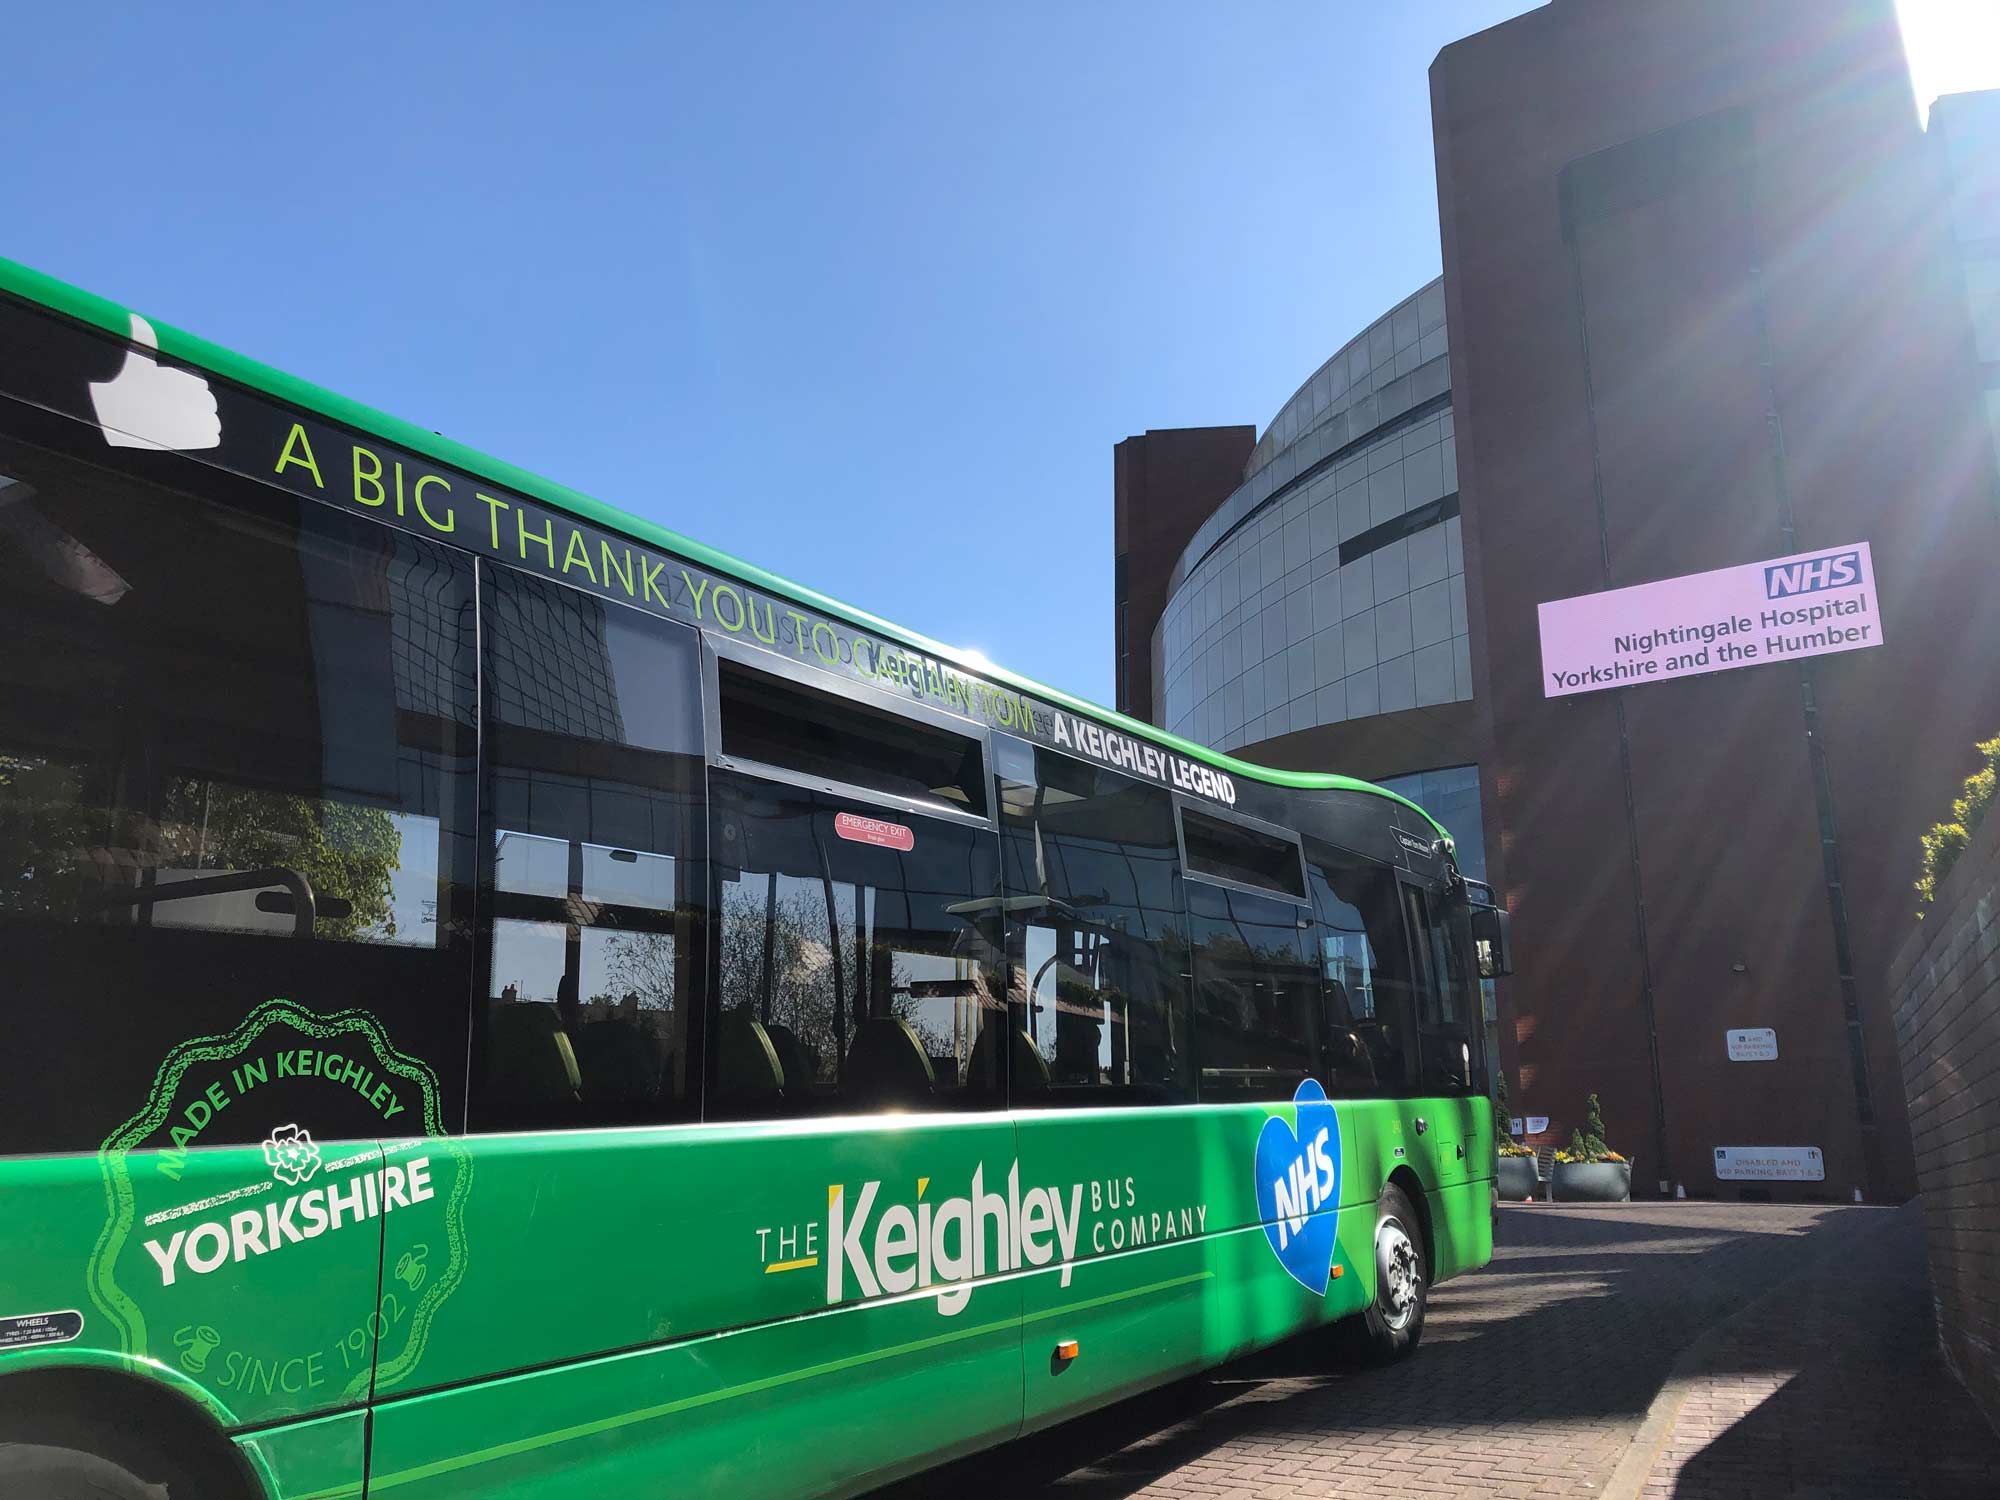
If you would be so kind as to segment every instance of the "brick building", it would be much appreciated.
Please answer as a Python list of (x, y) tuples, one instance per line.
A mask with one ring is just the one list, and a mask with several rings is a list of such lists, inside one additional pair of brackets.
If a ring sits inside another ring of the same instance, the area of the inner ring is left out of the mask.
[[(1520, 973), (1501, 987), (1499, 1041), (1518, 1113), (1550, 1117), (1546, 1140), (1566, 1138), (1588, 1092), (1600, 1093), (1612, 1143), (1636, 1157), (1635, 1190), (1742, 1196), (1904, 1197), (1915, 1180), (1891, 1019), (1888, 966), (1910, 923), (1918, 838), (1973, 742), (2000, 721), (2000, 485), (1984, 409), (1990, 375), (1968, 315), (1966, 247), (1954, 243), (1948, 161), (1919, 123), (1891, 0), (1560, 0), (1444, 49), (1430, 71), (1444, 273), (1430, 332), (1423, 291), (1347, 346), (1284, 409), (1172, 565), (1149, 662), (1155, 721), (1269, 764), (1365, 774), (1425, 794), (1514, 910)], [(1538, 614), (1542, 603), (1861, 542), (1872, 550), (1882, 646), (1554, 697), (1545, 688)], [(1775, 1046), (1731, 1054), (1730, 1031), (1775, 1032)], [(1740, 1154), (1781, 1162), (1742, 1174)]]

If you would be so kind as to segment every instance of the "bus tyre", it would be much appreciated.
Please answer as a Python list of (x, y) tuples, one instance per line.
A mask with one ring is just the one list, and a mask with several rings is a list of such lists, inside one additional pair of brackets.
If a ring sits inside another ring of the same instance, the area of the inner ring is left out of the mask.
[(1393, 1184), (1385, 1186), (1377, 1201), (1373, 1239), (1376, 1275), (1375, 1297), (1367, 1308), (1353, 1323), (1360, 1356), (1367, 1364), (1383, 1365), (1405, 1358), (1414, 1351), (1421, 1337), (1427, 1302), (1429, 1271), (1419, 1218), (1405, 1193)]
[(21, 1497), (25, 1500), (169, 1500), (165, 1485), (148, 1483), (115, 1462), (82, 1451), (44, 1445), (0, 1442), (0, 1495)]

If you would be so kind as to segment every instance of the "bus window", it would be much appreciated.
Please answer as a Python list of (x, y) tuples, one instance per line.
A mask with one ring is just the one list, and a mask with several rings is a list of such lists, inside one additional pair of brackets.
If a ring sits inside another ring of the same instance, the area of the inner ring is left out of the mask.
[(1188, 874), (1237, 883), (1302, 900), (1305, 894), (1301, 872), (1299, 845), (1295, 840), (1263, 832), (1237, 822), (1209, 816), (1191, 807), (1182, 807), (1181, 815)]
[(1096, 1104), (1175, 1101), (1193, 1097), (1187, 939), (1171, 796), (1166, 791), (1050, 751), (1035, 751), (1035, 784), (1001, 782), (1008, 957), (1014, 1018), (1012, 1097), (1017, 1104)]
[(894, 812), (834, 795), (717, 770), (710, 779), (720, 983), (714, 1014), (708, 1113), (715, 1118), (992, 1107), (1003, 1101), (997, 1040), (1006, 1022), (996, 946), (988, 938), (998, 881), (993, 832), (964, 822)]
[(1319, 1075), (1319, 982), (1303, 947), (1302, 907), (1256, 894), (1189, 880), (1187, 894), (1193, 953), (1195, 1047), (1200, 1066), (1199, 1096), (1205, 1099), (1290, 1099), (1300, 1081)]
[[(10, 442), (0, 445), (0, 595), (7, 605), (8, 650), (0, 661), (0, 945), (8, 991), (0, 1010), (0, 1053), (24, 1062), (0, 1096), (0, 1151), (94, 1148), (144, 1098), (169, 1050), (190, 1039), (226, 1034), (275, 997), (324, 1014), (368, 1006), (390, 1045), (428, 1061), (445, 1088), (444, 1118), (461, 1118), (473, 788), (472, 568), (444, 548), (289, 499), (232, 509)], [(262, 1138), (274, 1117), (262, 1110), (217, 1111), (200, 1145)], [(373, 1134), (380, 1118), (317, 1101), (313, 1130)]]
[(1416, 1016), (1395, 873), (1391, 869), (1308, 838), (1305, 845), (1325, 1006), (1328, 1085), (1334, 1096), (1391, 1096), (1410, 1092), (1416, 1084)]
[(645, 1123), (695, 1117), (699, 1068), (689, 1065), (699, 962), (690, 956), (691, 927), (703, 890), (696, 844), (702, 767), (698, 646), (691, 630), (508, 570), (492, 569), (482, 587), (489, 872), (484, 889), (491, 918), (485, 999), (475, 1027), (473, 1124), (483, 1130)]
[(1415, 961), (1422, 1088), (1428, 1093), (1463, 1094), (1475, 1091), (1477, 1075), (1472, 1019), (1478, 1012), (1463, 940), (1470, 936), (1455, 929), (1449, 917), (1455, 910), (1461, 927), (1465, 921), (1462, 905), (1439, 899), (1410, 884), (1403, 887), (1403, 898)]
[(982, 738), (824, 692), (751, 667), (725, 656), (717, 661), (721, 752), (731, 763), (767, 765), (792, 773), (982, 816), (988, 814)]

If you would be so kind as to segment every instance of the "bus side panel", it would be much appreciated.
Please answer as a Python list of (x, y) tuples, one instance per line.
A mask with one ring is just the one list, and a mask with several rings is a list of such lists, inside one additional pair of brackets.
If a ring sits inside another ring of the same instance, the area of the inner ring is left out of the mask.
[(975, 1292), (962, 1314), (941, 1319), (933, 1298), (864, 1306), (390, 1403), (377, 1410), (369, 1493), (402, 1497), (592, 1497), (657, 1493), (670, 1481), (677, 1493), (785, 1497), (854, 1492), (901, 1471), (968, 1452), (1013, 1435), (1019, 1402), (994, 1397), (1019, 1390), (1018, 1295), (1006, 1284)]
[[(1186, 1106), (1143, 1110), (1055, 1110), (1017, 1114), (1023, 1183), (1056, 1184), (1060, 1214), (1049, 1267), (1025, 1278), (1023, 1344), (1026, 1420), (1032, 1427), (1202, 1367), (1206, 1288), (1211, 1276), (1202, 1239), (1229, 1211), (1230, 1184), (1211, 1183), (1202, 1148), (1206, 1111)], [(1061, 1268), (1065, 1223), (1075, 1264)], [(1079, 1345), (1075, 1359), (1062, 1359), (1057, 1346), (1071, 1339)]]
[[(1215, 1165), (1211, 1180), (1237, 1179), (1242, 1187), (1216, 1226), (1225, 1231), (1208, 1241), (1211, 1271), (1205, 1359), (1226, 1360), (1360, 1310), (1373, 1293), (1372, 1210), (1400, 1124), (1394, 1104), (1341, 1102), (1332, 1106), (1339, 1125), (1339, 1183), (1333, 1198), (1296, 1227), (1276, 1209), (1278, 1180), (1287, 1180), (1294, 1156), (1310, 1160), (1310, 1147), (1324, 1121), (1323, 1106), (1274, 1103), (1214, 1110), (1205, 1148)], [(1273, 1140), (1260, 1155), (1257, 1148), (1268, 1119)], [(1260, 1169), (1274, 1179), (1260, 1188), (1256, 1177)]]
[(1431, 1196), (1434, 1265), (1432, 1275), (1434, 1283), (1487, 1264), (1492, 1257), (1492, 1198), (1495, 1144), (1492, 1106), (1486, 1097), (1474, 1095), (1426, 1100), (1420, 1106), (1432, 1123), (1433, 1151), (1437, 1159), (1436, 1190)]
[[(163, 1379), (202, 1402), (223, 1425), (263, 1424), (366, 1401), (374, 1354), (363, 1328), (376, 1298), (380, 1239), (362, 1179), (373, 1175), (381, 1157), (376, 1142), (330, 1142), (318, 1146), (328, 1170), (304, 1188), (275, 1181), (263, 1151), (252, 1147), (110, 1153), (18, 1160), (6, 1166), (9, 1199), (34, 1210), (10, 1215), (6, 1256), (0, 1260), (0, 1316), (11, 1321), (54, 1312), (72, 1316), (76, 1332), (63, 1341), (27, 1343), (0, 1354), (0, 1377), (39, 1367), (81, 1365), (128, 1370), (142, 1379)], [(329, 1186), (341, 1192), (343, 1213), (335, 1223), (324, 1207)], [(341, 1477), (358, 1483), (359, 1467)]]
[[(1401, 1124), (1397, 1105), (1340, 1106), (1340, 1186), (1323, 1208), (1307, 1214), (1296, 1239), (1291, 1224), (1267, 1228), (1258, 1180), (1260, 1167), (1288, 1183), (1292, 1159), (1309, 1160), (1313, 1137), (1334, 1106), (1276, 1103), (1178, 1107), (1135, 1112), (1057, 1112), (1019, 1116), (1024, 1173), (1037, 1168), (1038, 1180), (1067, 1173), (1078, 1205), (1077, 1261), (1069, 1284), (1046, 1272), (1027, 1281), (1023, 1341), (1027, 1422), (1043, 1423), (1222, 1361), (1360, 1310), (1373, 1291), (1372, 1208)], [(1078, 1358), (1063, 1362), (1055, 1346), (1077, 1339)]]
[(340, 1500), (361, 1495), (366, 1456), (367, 1412), (355, 1410), (237, 1437), (237, 1446), (274, 1500)]
[[(455, 1388), (377, 1406), (369, 1491), (399, 1495), (603, 1496), (672, 1481), (688, 1491), (739, 1495), (829, 1493), (926, 1455), (948, 1456), (1012, 1436), (1020, 1422), (1019, 1281), (972, 1287), (964, 1237), (976, 1176), (982, 1194), (1003, 1193), (1015, 1161), (1013, 1125), (1002, 1115), (684, 1127), (471, 1138), (475, 1170), (462, 1285), (437, 1316), (424, 1352), (398, 1389)], [(931, 1287), (893, 1296), (894, 1277), (927, 1275)], [(391, 1219), (385, 1255), (391, 1266), (402, 1256)], [(919, 1230), (932, 1236), (920, 1258), (914, 1243)]]

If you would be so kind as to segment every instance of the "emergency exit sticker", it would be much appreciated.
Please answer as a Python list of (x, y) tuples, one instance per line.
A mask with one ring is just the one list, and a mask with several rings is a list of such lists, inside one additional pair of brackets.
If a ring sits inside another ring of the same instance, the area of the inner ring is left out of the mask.
[(836, 834), (844, 840), (906, 852), (914, 848), (914, 834), (911, 828), (891, 822), (864, 817), (853, 813), (842, 812), (836, 815), (834, 827)]

